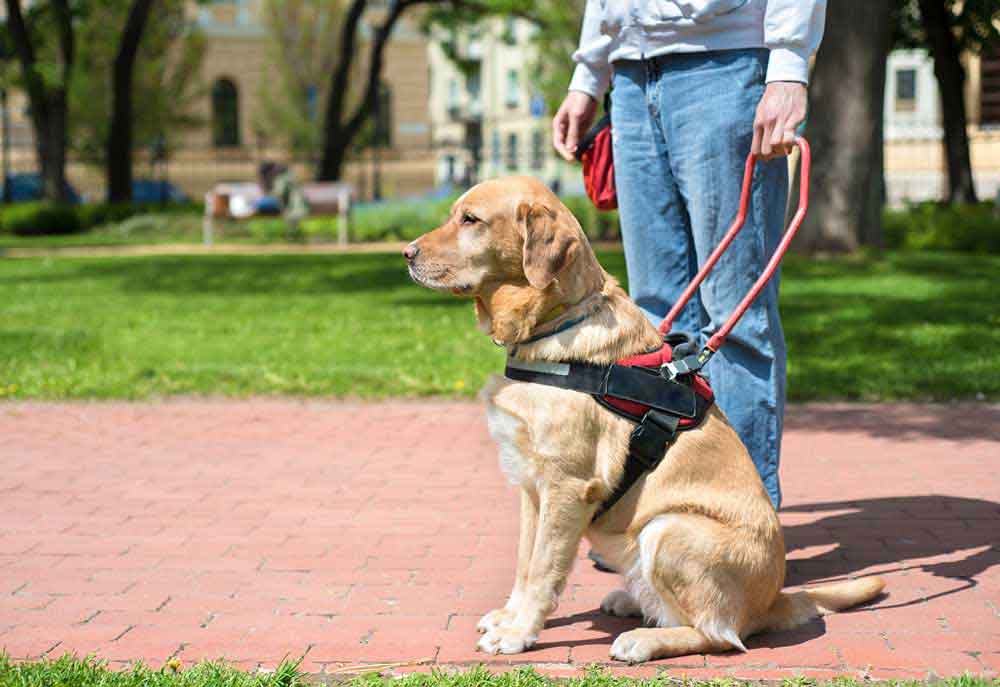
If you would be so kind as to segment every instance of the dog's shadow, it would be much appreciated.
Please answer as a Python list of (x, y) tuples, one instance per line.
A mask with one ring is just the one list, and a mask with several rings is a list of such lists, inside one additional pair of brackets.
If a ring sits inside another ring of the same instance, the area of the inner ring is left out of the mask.
[[(784, 530), (789, 556), (786, 585), (804, 585), (905, 569), (918, 570), (955, 581), (955, 587), (913, 600), (880, 605), (881, 610), (902, 607), (961, 592), (977, 585), (979, 576), (1000, 563), (1000, 552), (995, 535), (1000, 515), (1000, 503), (979, 499), (934, 495), (924, 495), (798, 505), (781, 509), (784, 514), (816, 514), (815, 520), (785, 526)], [(604, 634), (575, 640), (538, 643), (536, 648), (609, 644), (619, 633), (643, 626), (641, 619), (612, 617), (595, 610), (550, 619), (545, 627), (554, 628), (589, 622), (588, 629)], [(757, 635), (747, 642), (748, 648), (791, 646), (825, 634), (825, 624), (821, 618), (794, 630)], [(828, 547), (833, 544), (835, 548), (807, 557), (796, 557), (794, 552), (812, 547)], [(869, 603), (846, 613), (867, 613), (873, 610)], [(921, 559), (949, 556), (951, 560), (920, 563)], [(936, 531), (934, 523), (947, 523), (948, 531)], [(609, 575), (609, 590), (617, 582)], [(891, 602), (891, 579), (887, 591)], [(885, 600), (884, 594), (874, 602)]]

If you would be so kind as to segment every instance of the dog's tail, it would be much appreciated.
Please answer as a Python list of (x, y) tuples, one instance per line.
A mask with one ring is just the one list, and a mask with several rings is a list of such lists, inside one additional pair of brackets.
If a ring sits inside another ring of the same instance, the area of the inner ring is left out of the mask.
[(827, 585), (792, 593), (781, 592), (766, 616), (763, 627), (770, 630), (785, 630), (795, 628), (818, 616), (841, 611), (868, 601), (878, 596), (885, 586), (884, 580), (876, 575)]

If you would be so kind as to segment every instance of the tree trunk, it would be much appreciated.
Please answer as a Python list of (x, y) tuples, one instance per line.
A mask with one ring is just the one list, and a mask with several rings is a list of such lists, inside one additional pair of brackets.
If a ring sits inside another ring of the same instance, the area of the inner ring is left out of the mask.
[(36, 148), (39, 158), (40, 175), (43, 183), (43, 197), (48, 200), (63, 202), (68, 201), (66, 169), (67, 131), (67, 110), (65, 89), (53, 89), (48, 98), (49, 103), (39, 131), (36, 127), (36, 135), (39, 139)]
[(344, 136), (342, 130), (338, 127), (333, 129), (328, 128), (324, 130), (324, 139), (321, 159), (317, 170), (316, 179), (324, 181), (337, 181), (341, 179), (343, 172), (343, 167), (350, 141)]
[(325, 181), (339, 180), (348, 149), (376, 108), (385, 50), (395, 25), (407, 9), (430, 0), (396, 0), (390, 3), (388, 13), (375, 30), (368, 53), (367, 75), (364, 95), (356, 110), (349, 118), (345, 118), (346, 90), (353, 63), (356, 32), (366, 6), (366, 0), (354, 0), (345, 20), (341, 41), (341, 56), (332, 78), (324, 124), (321, 161), (317, 170), (317, 179)]
[(33, 129), (38, 167), (43, 186), (43, 197), (48, 200), (63, 201), (67, 199), (66, 184), (67, 103), (66, 90), (74, 58), (74, 46), (70, 12), (65, 0), (53, 0), (52, 8), (59, 36), (60, 83), (48, 87), (39, 72), (34, 47), (22, 14), (20, 0), (5, 0), (8, 32), (21, 68), (21, 75), (29, 102), (29, 114)]
[(153, 0), (135, 0), (130, 9), (113, 66), (112, 81), (112, 108), (106, 156), (107, 202), (130, 202), (132, 198), (132, 91), (134, 67), (142, 37)]
[(948, 10), (942, 0), (919, 0), (923, 28), (926, 32), (928, 45), (934, 61), (934, 70), (939, 89), (942, 112), (945, 153), (947, 162), (948, 184), (948, 202), (953, 203), (975, 203), (977, 199), (972, 175), (964, 93), (965, 71), (960, 59), (960, 52), (952, 29)]
[(806, 252), (852, 252), (862, 244), (877, 245), (881, 244), (881, 212), (883, 201), (883, 109), (886, 63), (892, 33), (890, 0), (871, 0), (867, 2), (831, 2), (828, 6), (825, 36), (817, 57), (810, 90), (806, 136), (813, 150), (810, 209), (795, 244), (796, 250)]

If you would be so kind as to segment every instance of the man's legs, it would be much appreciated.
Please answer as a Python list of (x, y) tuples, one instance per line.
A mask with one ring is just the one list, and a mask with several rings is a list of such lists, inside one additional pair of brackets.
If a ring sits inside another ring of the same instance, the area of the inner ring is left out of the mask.
[[(660, 115), (671, 168), (688, 213), (698, 264), (702, 264), (721, 239), (737, 213), (744, 166), (750, 147), (755, 109), (763, 93), (766, 50), (741, 50), (699, 54), (665, 56), (656, 60), (661, 69)], [(778, 285), (776, 276), (738, 323), (707, 370), (720, 405), (748, 449), (774, 505), (780, 505), (781, 495), (778, 474), (785, 394), (785, 344), (778, 311)], [(700, 287), (701, 301), (706, 317), (694, 331), (701, 330), (703, 340), (718, 330), (753, 284), (780, 240), (787, 193), (787, 165), (784, 159), (757, 163), (746, 225)]]
[[(628, 61), (616, 63), (612, 101), (612, 125), (616, 183), (630, 294), (651, 320), (658, 325), (695, 272), (695, 254), (686, 210), (671, 169), (666, 142), (660, 120), (660, 81), (654, 65), (649, 62)], [(678, 319), (674, 329), (696, 333), (701, 327), (700, 306), (695, 302)]]

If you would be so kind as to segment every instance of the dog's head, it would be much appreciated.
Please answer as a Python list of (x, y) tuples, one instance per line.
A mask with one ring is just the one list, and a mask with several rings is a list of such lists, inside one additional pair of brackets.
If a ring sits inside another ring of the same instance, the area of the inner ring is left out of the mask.
[(411, 278), (420, 285), (462, 296), (476, 297), (477, 313), (483, 327), (505, 341), (519, 332), (497, 331), (498, 320), (513, 309), (523, 322), (515, 329), (531, 328), (541, 309), (558, 304), (573, 303), (601, 287), (603, 274), (577, 221), (569, 211), (543, 183), (531, 177), (513, 177), (484, 182), (472, 188), (455, 202), (445, 224), (411, 242), (403, 251)]
[(578, 224), (569, 211), (547, 187), (535, 178), (515, 177), (484, 182), (472, 188), (455, 202), (446, 223), (409, 244), (404, 251), (411, 277), (419, 284), (434, 289), (451, 291), (457, 295), (476, 296), (487, 284), (525, 282), (537, 290), (545, 290), (576, 257), (584, 240)]

